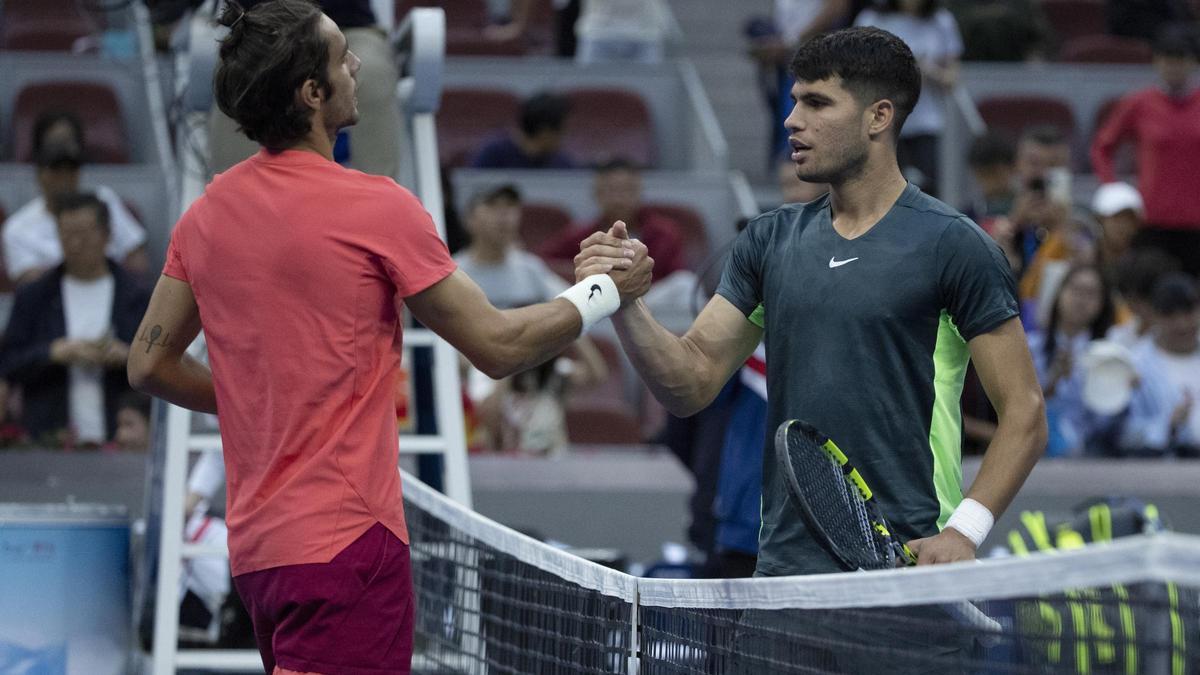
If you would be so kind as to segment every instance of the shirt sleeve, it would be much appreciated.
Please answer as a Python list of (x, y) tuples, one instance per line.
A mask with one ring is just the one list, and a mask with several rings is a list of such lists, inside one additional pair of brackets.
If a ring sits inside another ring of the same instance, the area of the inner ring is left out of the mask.
[(446, 245), (439, 235), (432, 219), (417, 198), (405, 189), (394, 185), (394, 197), (388, 201), (387, 217), (378, 219), (375, 232), (378, 243), (376, 251), (389, 277), (396, 287), (399, 297), (408, 297), (421, 292), (450, 275), (458, 267), (450, 255)]
[(164, 275), (190, 283), (190, 277), (187, 272), (183, 254), (183, 248), (181, 243), (186, 215), (176, 226), (172, 232), (162, 273)]
[(947, 227), (938, 242), (937, 259), (940, 272), (939, 283), (943, 306), (948, 312), (963, 339), (968, 341), (981, 334), (989, 332), (1008, 319), (1019, 315), (1016, 287), (1008, 262), (998, 245), (976, 225), (963, 217), (956, 220)]
[(1133, 95), (1121, 100), (1107, 120), (1096, 133), (1090, 151), (1090, 157), (1094, 171), (1102, 184), (1116, 181), (1115, 164), (1115, 153), (1122, 143), (1136, 137), (1136, 129), (1138, 96)]
[(959, 28), (953, 14), (948, 9), (939, 9), (933, 17), (942, 39), (941, 43), (944, 56), (949, 59), (958, 59), (964, 51), (964, 46)]
[(145, 231), (117, 194), (108, 187), (97, 188), (97, 193), (105, 202), (109, 208), (111, 240), (108, 247), (108, 254), (117, 262), (121, 262), (133, 251), (143, 245), (146, 239)]
[(33, 252), (33, 248), (26, 244), (18, 230), (18, 215), (13, 215), (5, 223), (2, 234), (4, 263), (9, 278), (15, 280), (27, 271), (39, 266), (40, 260)]
[(763, 301), (763, 265), (766, 240), (769, 236), (770, 219), (760, 216), (749, 224), (738, 236), (735, 240), (716, 292), (730, 302), (749, 318)]

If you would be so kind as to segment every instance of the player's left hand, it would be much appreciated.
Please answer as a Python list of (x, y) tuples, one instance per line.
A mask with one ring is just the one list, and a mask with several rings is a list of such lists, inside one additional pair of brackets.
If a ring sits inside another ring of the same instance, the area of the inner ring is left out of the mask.
[(931, 537), (907, 541), (908, 547), (917, 558), (917, 565), (938, 564), (963, 561), (971, 561), (975, 559), (976, 549), (973, 542), (954, 528), (947, 527), (940, 533)]

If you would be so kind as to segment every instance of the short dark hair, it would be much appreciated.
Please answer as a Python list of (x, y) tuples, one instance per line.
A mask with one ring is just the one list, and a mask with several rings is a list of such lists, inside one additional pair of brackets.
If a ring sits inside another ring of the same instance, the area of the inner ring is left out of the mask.
[(521, 202), (521, 195), (515, 185), (509, 184), (504, 184), (499, 186), (482, 189), (473, 195), (470, 199), (467, 205), (467, 212), (470, 213), (477, 207), (481, 205), (491, 205), (501, 201), (505, 201), (519, 205)]
[(71, 112), (57, 111), (42, 112), (36, 119), (33, 126), (32, 153), (36, 158), (46, 145), (45, 137), (47, 132), (53, 127), (60, 123), (65, 123), (71, 128), (78, 151), (82, 152), (85, 144), (83, 124), (77, 116)]
[(989, 132), (978, 138), (971, 144), (968, 155), (969, 166), (973, 168), (982, 168), (1003, 165), (1012, 165), (1015, 160), (1015, 148), (1008, 138), (993, 132)]
[(1123, 255), (1117, 263), (1116, 275), (1116, 286), (1120, 293), (1128, 299), (1151, 300), (1156, 284), (1165, 273), (1178, 271), (1181, 265), (1176, 258), (1156, 248), (1135, 248)]
[(1042, 146), (1051, 145), (1060, 145), (1069, 143), (1067, 137), (1061, 128), (1055, 125), (1049, 124), (1038, 124), (1026, 128), (1021, 132), (1019, 140), (1022, 142), (1026, 141), (1030, 141)]
[(835, 75), (841, 78), (844, 86), (864, 105), (883, 99), (889, 99), (895, 107), (894, 133), (897, 140), (904, 122), (917, 103), (921, 90), (921, 73), (911, 50), (901, 39), (889, 32), (873, 27), (855, 27), (838, 30), (814, 37), (799, 48), (791, 61), (790, 72), (797, 79), (808, 82), (820, 81)]
[(140, 392), (131, 390), (121, 394), (117, 401), (117, 410), (130, 409), (134, 410), (140, 413), (148, 419), (151, 413), (152, 401), (151, 397)]
[(92, 192), (73, 192), (56, 197), (53, 201), (53, 213), (56, 219), (66, 212), (84, 209), (93, 209), (97, 222), (107, 235), (110, 231), (110, 212), (107, 204)]
[(1200, 291), (1198, 291), (1196, 281), (1190, 276), (1182, 272), (1172, 272), (1162, 276), (1155, 284), (1152, 297), (1152, 306), (1156, 313), (1163, 316), (1170, 316), (1193, 311), (1200, 305)]
[(1189, 23), (1172, 22), (1163, 25), (1156, 33), (1152, 46), (1153, 55), (1181, 58), (1196, 58), (1200, 50), (1195, 29)]
[(534, 95), (522, 103), (519, 116), (519, 125), (522, 132), (527, 136), (532, 136), (544, 130), (555, 131), (560, 131), (563, 127), (569, 111), (569, 102), (565, 97), (549, 92), (542, 92)]
[(319, 32), (321, 9), (310, 0), (270, 0), (245, 11), (235, 0), (228, 0), (219, 22), (231, 29), (220, 45), (220, 59), (214, 77), (215, 99), (221, 111), (237, 122), (245, 135), (272, 151), (280, 151), (303, 139), (310, 131), (312, 112), (297, 100), (296, 92), (307, 79), (315, 80), (327, 96), (333, 91), (327, 72), (329, 60), (328, 45)]

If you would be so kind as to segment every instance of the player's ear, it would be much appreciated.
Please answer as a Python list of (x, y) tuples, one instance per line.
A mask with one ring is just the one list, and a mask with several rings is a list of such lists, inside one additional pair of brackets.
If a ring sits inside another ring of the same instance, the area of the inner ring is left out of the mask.
[(895, 107), (892, 101), (888, 99), (881, 99), (868, 107), (865, 113), (868, 130), (869, 135), (873, 137), (883, 134), (893, 125), (895, 118)]
[(324, 94), (320, 85), (316, 80), (311, 78), (304, 81), (300, 87), (298, 92), (298, 96), (302, 105), (310, 109), (318, 109), (321, 105), (324, 99)]

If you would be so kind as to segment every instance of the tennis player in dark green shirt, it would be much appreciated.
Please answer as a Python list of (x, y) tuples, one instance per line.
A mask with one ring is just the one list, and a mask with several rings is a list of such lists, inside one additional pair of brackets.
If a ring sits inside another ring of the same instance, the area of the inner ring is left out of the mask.
[[(754, 219), (737, 238), (717, 292), (685, 335), (678, 338), (659, 326), (639, 300), (613, 316), (623, 347), (655, 396), (675, 415), (687, 416), (705, 407), (766, 334), (770, 430), (789, 418), (805, 419), (835, 440), (874, 488), (886, 515), (923, 564), (970, 560), (993, 522), (1007, 507), (1043, 450), (1046, 434), (1043, 402), (1019, 319), (1014, 282), (1003, 254), (991, 239), (966, 217), (905, 181), (898, 166), (895, 139), (919, 96), (921, 75), (910, 50), (896, 36), (870, 27), (833, 32), (805, 43), (792, 60), (794, 108), (786, 122), (797, 174), (803, 181), (831, 184), (830, 194), (811, 203), (785, 206)], [(759, 576), (839, 571), (811, 538), (771, 462), (765, 462)], [(968, 360), (972, 360), (1000, 420), (978, 476), (964, 498), (961, 481), (959, 400)], [(582, 242), (577, 277), (616, 266), (625, 229), (621, 223)]]

